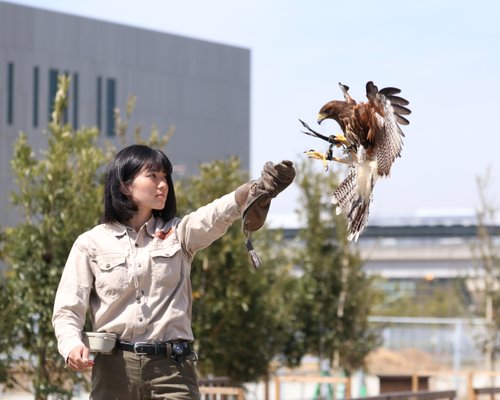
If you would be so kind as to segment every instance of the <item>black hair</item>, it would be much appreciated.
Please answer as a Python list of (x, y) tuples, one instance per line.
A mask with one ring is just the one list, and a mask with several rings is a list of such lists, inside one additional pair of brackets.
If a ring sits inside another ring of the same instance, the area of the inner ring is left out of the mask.
[(172, 165), (169, 159), (161, 150), (152, 148), (148, 146), (136, 144), (124, 148), (117, 153), (112, 161), (108, 164), (105, 175), (104, 198), (104, 209), (103, 222), (108, 223), (116, 222), (125, 223), (131, 219), (138, 210), (131, 198), (123, 192), (123, 188), (132, 182), (134, 178), (144, 167), (165, 172), (168, 186), (168, 192), (165, 207), (161, 210), (153, 210), (153, 215), (161, 217), (164, 221), (168, 221), (176, 215), (177, 209), (175, 193), (172, 178)]

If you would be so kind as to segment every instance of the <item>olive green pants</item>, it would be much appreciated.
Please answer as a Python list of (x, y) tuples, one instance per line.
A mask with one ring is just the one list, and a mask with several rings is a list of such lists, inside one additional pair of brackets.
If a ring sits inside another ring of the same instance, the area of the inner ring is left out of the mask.
[(166, 355), (148, 356), (137, 355), (131, 352), (116, 350), (113, 355), (97, 354), (92, 371), (92, 390), (90, 396), (90, 400), (143, 400), (156, 399), (185, 400), (200, 399), (198, 383), (193, 361), (189, 357), (177, 362)]

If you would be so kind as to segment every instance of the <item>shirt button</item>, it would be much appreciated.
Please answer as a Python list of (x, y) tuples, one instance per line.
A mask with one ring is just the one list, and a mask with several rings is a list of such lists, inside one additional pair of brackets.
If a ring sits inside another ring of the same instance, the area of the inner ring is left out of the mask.
[(139, 317), (139, 322), (142, 322), (143, 320), (142, 316), (140, 319)]
[(135, 247), (139, 247), (139, 244), (137, 243), (135, 243)]
[(139, 269), (141, 267), (141, 263), (138, 263), (137, 266)]

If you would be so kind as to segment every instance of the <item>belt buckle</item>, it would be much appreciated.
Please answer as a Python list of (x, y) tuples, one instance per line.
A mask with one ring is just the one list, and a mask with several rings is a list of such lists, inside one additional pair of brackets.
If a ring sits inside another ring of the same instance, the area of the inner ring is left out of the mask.
[(158, 348), (155, 342), (153, 345), (152, 343), (142, 342), (137, 342), (135, 343), (134, 344), (134, 353), (140, 355), (148, 355), (148, 353), (143, 351), (140, 351), (140, 348), (143, 347), (154, 345), (155, 349), (155, 354), (156, 356), (158, 352)]

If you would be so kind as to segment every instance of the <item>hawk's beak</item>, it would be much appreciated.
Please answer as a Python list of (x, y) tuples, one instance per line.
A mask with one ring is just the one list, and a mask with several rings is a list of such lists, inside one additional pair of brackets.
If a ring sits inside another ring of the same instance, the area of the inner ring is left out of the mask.
[(321, 122), (325, 119), (326, 119), (327, 116), (325, 114), (321, 113), (319, 113), (317, 117), (317, 123), (320, 124), (321, 124)]

